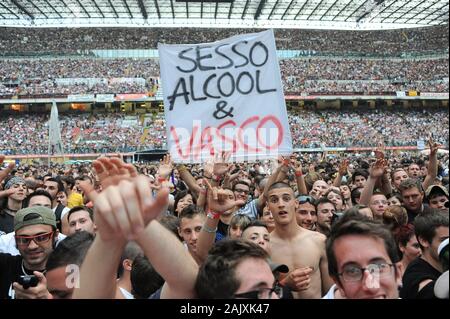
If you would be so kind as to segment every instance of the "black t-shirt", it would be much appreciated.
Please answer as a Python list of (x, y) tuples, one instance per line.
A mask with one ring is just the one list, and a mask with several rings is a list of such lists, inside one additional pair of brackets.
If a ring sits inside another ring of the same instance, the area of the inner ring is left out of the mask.
[[(403, 285), (400, 291), (400, 297), (403, 299), (432, 299), (436, 298), (434, 294), (434, 286), (435, 282), (441, 274), (441, 272), (434, 268), (426, 261), (419, 257), (410, 263), (405, 272), (403, 278)], [(420, 283), (428, 279), (434, 280), (419, 291), (418, 292)]]
[(0, 299), (10, 299), (9, 295), (9, 291), (12, 283), (18, 281), (20, 275), (23, 275), (22, 268), (22, 256), (13, 256), (9, 254), (0, 253)]
[(419, 213), (413, 212), (407, 209), (408, 219), (408, 223), (412, 225), (416, 217), (420, 214), (429, 213), (431, 210), (427, 204), (423, 204), (423, 208)]
[(4, 232), (5, 233), (9, 233), (14, 231), (14, 216), (11, 215), (3, 211), (0, 211), (0, 231)]

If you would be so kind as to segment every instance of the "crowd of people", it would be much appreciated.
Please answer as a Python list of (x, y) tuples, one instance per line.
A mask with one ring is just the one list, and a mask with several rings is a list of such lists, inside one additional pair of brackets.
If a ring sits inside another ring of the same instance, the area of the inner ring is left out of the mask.
[[(178, 44), (183, 43), (204, 43), (223, 39), (235, 35), (261, 31), (256, 29), (196, 28), (51, 28), (0, 28), (0, 54), (6, 55), (43, 54), (89, 54), (90, 50), (103, 49), (156, 49), (158, 43)], [(320, 54), (327, 54), (336, 55), (349, 54), (372, 56), (401, 56), (406, 53), (421, 53), (434, 54), (438, 52), (446, 52), (449, 43), (448, 32), (448, 25), (424, 28), (392, 30), (370, 31), (309, 30), (301, 29), (274, 29), (278, 49), (313, 51)]]
[[(376, 147), (381, 143), (386, 146), (417, 146), (417, 141), (426, 141), (431, 131), (438, 142), (448, 148), (449, 115), (447, 110), (407, 110), (403, 111), (381, 110), (364, 111), (298, 110), (289, 113), (289, 121), (294, 148), (349, 147)], [(149, 149), (167, 149), (165, 120), (162, 112), (144, 121), (140, 120), (138, 115), (126, 116), (120, 113), (78, 114), (62, 114), (59, 118), (63, 145), (65, 153), (93, 153), (132, 152)], [(0, 141), (0, 152), (7, 155), (28, 154), (48, 154), (48, 115), (36, 114), (0, 116), (0, 132), (5, 138)]]
[[(398, 91), (448, 92), (449, 65), (448, 58), (417, 60), (398, 59), (394, 60), (352, 59), (328, 59), (307, 58), (303, 59), (280, 59), (280, 66), (285, 94), (341, 94), (392, 94)], [(141, 93), (156, 92), (159, 87), (159, 63), (157, 59), (94, 59), (90, 58), (72, 59), (53, 58), (51, 59), (30, 59), (0, 60), (0, 97), (21, 96), (19, 97), (33, 96), (37, 97), (57, 95), (84, 94), (100, 94)]]
[[(203, 165), (175, 165), (168, 154), (158, 163), (125, 163), (118, 158), (100, 157), (91, 164), (76, 165), (10, 164), (0, 170), (0, 298), (31, 299), (63, 298), (154, 299), (392, 299), (448, 299), (448, 246), (449, 200), (448, 157), (438, 157), (439, 146), (431, 137), (428, 142), (429, 156), (388, 153), (379, 148), (374, 154), (361, 157), (350, 155), (344, 158), (329, 157), (326, 153), (314, 155), (297, 154), (268, 161), (248, 163), (228, 163), (230, 153), (222, 152)], [(0, 165), (5, 157), (0, 155)]]

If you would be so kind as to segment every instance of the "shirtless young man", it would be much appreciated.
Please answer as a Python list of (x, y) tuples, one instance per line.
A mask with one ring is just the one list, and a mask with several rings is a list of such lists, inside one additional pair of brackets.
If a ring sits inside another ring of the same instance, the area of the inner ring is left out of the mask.
[(294, 195), (294, 191), (285, 183), (275, 183), (268, 189), (268, 200), (269, 208), (272, 213), (275, 220), (275, 229), (271, 234), (271, 258), (273, 262), (287, 265), (291, 271), (281, 283), (289, 286), (293, 291), (295, 299), (320, 299), (329, 289), (333, 283), (328, 274), (328, 268), (325, 247), (325, 243), (326, 237), (322, 234), (305, 229), (298, 225), (296, 219), (296, 209), (297, 203)]

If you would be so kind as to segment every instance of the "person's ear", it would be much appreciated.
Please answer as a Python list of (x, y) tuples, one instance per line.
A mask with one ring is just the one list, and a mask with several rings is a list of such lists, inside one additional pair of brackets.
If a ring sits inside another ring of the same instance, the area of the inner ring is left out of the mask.
[(182, 234), (181, 229), (180, 227), (177, 227), (178, 233), (181, 239), (182, 238), (183, 238)]
[(342, 296), (342, 297), (347, 298), (345, 292), (345, 291), (339, 279), (333, 276), (331, 276), (331, 277), (338, 288)]
[(395, 270), (395, 279), (398, 287), (400, 287), (402, 284), (402, 274), (403, 274), (405, 270), (403, 265), (400, 260), (399, 262), (398, 262), (394, 264)]
[(430, 243), (421, 237), (419, 236), (417, 236), (417, 239), (419, 243), (422, 247), (427, 248), (430, 246)]
[(125, 259), (122, 264), (122, 265), (124, 269), (124, 270), (131, 271), (133, 262), (129, 259)]

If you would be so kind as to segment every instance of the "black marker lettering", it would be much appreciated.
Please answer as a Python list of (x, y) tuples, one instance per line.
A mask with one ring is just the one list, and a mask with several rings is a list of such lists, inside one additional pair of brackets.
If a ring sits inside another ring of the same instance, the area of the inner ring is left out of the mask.
[[(258, 67), (265, 65), (268, 60), (269, 56), (268, 49), (262, 42), (259, 41), (255, 43), (250, 50), (250, 61), (253, 66)], [(254, 49), (258, 46), (262, 47), (265, 53), (265, 57), (264, 61), (260, 64), (256, 64), (253, 58), (253, 55)]]
[[(219, 77), (218, 82), (218, 89), (221, 95), (227, 97), (229, 97), (234, 93), (235, 89), (235, 82), (233, 76), (228, 72), (225, 73)], [(230, 78), (231, 88), (230, 92), (227, 95), (224, 91), (223, 93), (222, 84), (222, 79), (223, 79), (227, 76)]]
[(194, 81), (194, 77), (192, 74), (189, 78), (190, 84), (190, 89), (191, 97), (193, 101), (198, 101), (205, 100), (208, 98), (206, 97), (200, 97), (196, 98), (195, 96)]
[[(167, 97), (170, 103), (170, 105), (169, 110), (172, 111), (174, 107), (175, 102), (177, 97), (182, 96), (183, 96), (185, 100), (185, 104), (189, 104), (189, 92), (187, 92), (186, 83), (184, 78), (180, 78), (176, 86), (172, 95)], [(177, 93), (180, 86), (182, 87), (182, 92), (178, 93)]]
[(263, 94), (271, 92), (275, 92), (278, 90), (274, 89), (270, 89), (264, 90), (265, 89), (260, 89), (260, 70), (257, 70), (256, 73), (256, 84), (257, 92), (261, 94)]
[[(243, 72), (239, 74), (239, 75), (236, 82), (236, 87), (238, 92), (244, 95), (246, 95), (253, 91), (254, 87), (254, 80), (250, 73), (248, 72)], [(241, 86), (242, 80), (242, 79), (245, 74), (250, 80), (250, 84), (251, 83), (250, 87), (248, 91), (244, 91)]]
[(202, 65), (202, 60), (210, 59), (212, 58), (212, 54), (209, 54), (201, 56), (200, 50), (204, 49), (208, 49), (212, 48), (209, 46), (205, 46), (201, 47), (202, 46), (197, 46), (196, 49), (196, 54), (197, 64), (199, 68), (200, 71), (205, 71), (214, 70), (217, 68), (215, 67)]
[(181, 68), (179, 66), (175, 67), (180, 71), (185, 73), (189, 73), (195, 71), (197, 68), (197, 64), (195, 60), (187, 56), (184, 54), (192, 50), (194, 48), (189, 48), (182, 51), (178, 54), (178, 58), (180, 59), (189, 61), (193, 63), (194, 65), (194, 67), (193, 68), (189, 70), (185, 70)]
[(232, 67), (234, 64), (233, 60), (228, 57), (228, 56), (218, 50), (222, 47), (230, 45), (228, 44), (223, 44), (218, 46), (217, 46), (215, 50), (216, 54), (217, 54), (222, 57), (228, 60), (230, 62), (227, 65), (223, 66), (216, 67), (219, 69), (226, 69)]
[(220, 97), (221, 96), (217, 96), (210, 94), (208, 89), (209, 83), (212, 79), (217, 77), (217, 75), (215, 74), (211, 74), (206, 80), (203, 86), (203, 92), (207, 97), (212, 98), (219, 99)]
[(249, 42), (247, 41), (240, 41), (232, 46), (232, 51), (244, 59), (245, 59), (246, 62), (240, 65), (236, 65), (235, 68), (239, 68), (248, 65), (249, 61), (249, 59), (244, 55), (238, 51), (236, 49), (237, 46), (242, 43), (246, 44)]

